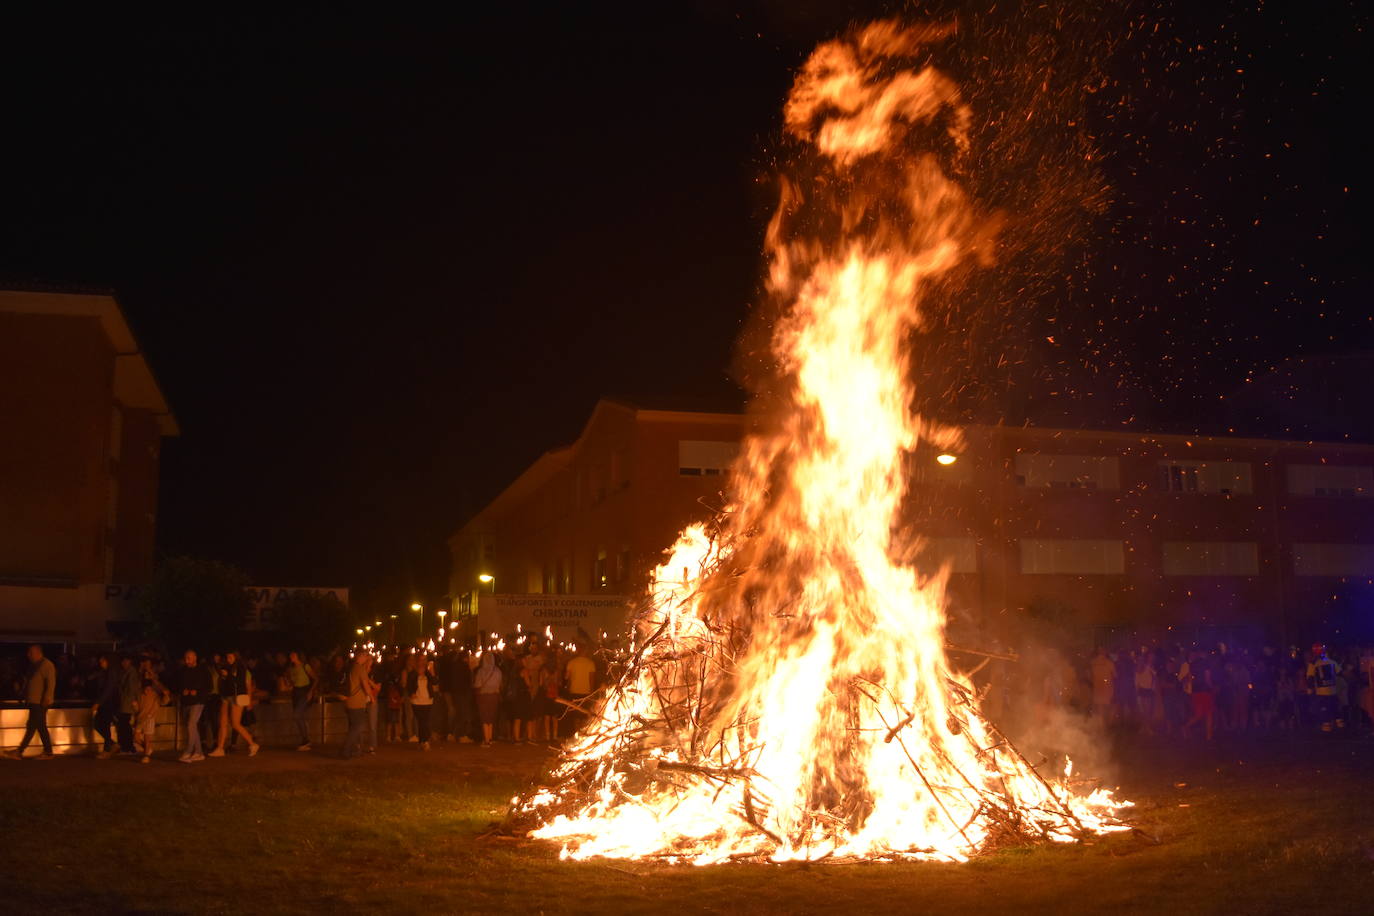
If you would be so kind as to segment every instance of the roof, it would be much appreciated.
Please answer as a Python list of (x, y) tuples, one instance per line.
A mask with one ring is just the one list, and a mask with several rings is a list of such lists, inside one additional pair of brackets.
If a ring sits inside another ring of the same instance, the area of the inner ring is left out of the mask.
[(69, 288), (34, 287), (0, 289), (0, 311), (15, 313), (97, 318), (115, 352), (115, 394), (121, 404), (132, 408), (149, 410), (157, 418), (162, 436), (179, 436), (179, 428), (170, 407), (113, 294), (107, 291), (77, 290)]

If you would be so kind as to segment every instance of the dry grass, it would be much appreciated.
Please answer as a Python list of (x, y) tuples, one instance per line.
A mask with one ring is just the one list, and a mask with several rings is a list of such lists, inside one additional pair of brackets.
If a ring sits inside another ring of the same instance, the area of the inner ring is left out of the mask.
[(1374, 824), (1368, 801), (1374, 782), (1374, 743), (1259, 745), (1187, 758), (1171, 753), (1136, 759), (1125, 788), (1140, 803), (1134, 818), (1154, 840), (1122, 834), (1088, 845), (1008, 849), (964, 866), (928, 865), (674, 867), (623, 862), (565, 863), (546, 845), (481, 837), (523, 782), (522, 772), (418, 764), (413, 756), (361, 770), (325, 764), (307, 771), (202, 770), (173, 779), (114, 781), (77, 787), (0, 781), (0, 912), (137, 912), (498, 911), (549, 912), (865, 912), (1102, 911), (1284, 913), (1313, 907), (1325, 914), (1368, 911), (1374, 895)]

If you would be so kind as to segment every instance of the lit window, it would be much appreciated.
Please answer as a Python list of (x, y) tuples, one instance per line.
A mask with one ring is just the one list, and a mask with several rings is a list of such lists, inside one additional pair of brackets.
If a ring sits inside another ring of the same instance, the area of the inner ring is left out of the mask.
[(719, 476), (725, 473), (733, 462), (739, 450), (739, 442), (680, 440), (679, 445), (679, 475), (684, 476)]
[(1317, 464), (1313, 465), (1290, 465), (1287, 469), (1289, 492), (1295, 495), (1358, 498), (1367, 498), (1374, 494), (1374, 468), (1363, 466)]
[(1166, 576), (1255, 576), (1259, 574), (1258, 545), (1254, 542), (1163, 542), (1163, 571)]
[(1124, 543), (1118, 540), (1076, 539), (1021, 539), (1020, 544), (1022, 574), (1114, 575), (1124, 573)]
[(1015, 470), (1017, 482), (1028, 488), (1099, 489), (1119, 489), (1119, 463), (1117, 457), (1099, 456), (1031, 453), (1018, 453), (1015, 458)]

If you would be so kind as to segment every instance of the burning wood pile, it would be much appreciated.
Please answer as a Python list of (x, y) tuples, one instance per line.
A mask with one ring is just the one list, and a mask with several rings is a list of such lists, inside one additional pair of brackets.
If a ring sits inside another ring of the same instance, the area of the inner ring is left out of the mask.
[(763, 431), (747, 438), (731, 475), (727, 507), (712, 524), (688, 527), (657, 571), (634, 625), (633, 644), (615, 679), (544, 780), (513, 803), (508, 824), (535, 837), (561, 840), (565, 857), (655, 858), (683, 862), (911, 859), (962, 860), (1009, 842), (1067, 841), (1127, 828), (1114, 817), (1121, 804), (1103, 790), (1084, 797), (1036, 770), (980, 712), (974, 684), (951, 665), (945, 648), (944, 574), (928, 577), (894, 559), (892, 532), (905, 490), (905, 457), (917, 449), (959, 450), (959, 432), (911, 415), (912, 337), (920, 332), (922, 294), (932, 282), (969, 262), (990, 263), (996, 222), (979, 214), (940, 163), (966, 154), (969, 114), (956, 84), (933, 67), (914, 62), (949, 30), (881, 22), (819, 47), (800, 73), (785, 108), (786, 130), (804, 149), (796, 175), (782, 180), (782, 200), (768, 232), (770, 299), (776, 309), (767, 359), (776, 369), (766, 408), (756, 405)]

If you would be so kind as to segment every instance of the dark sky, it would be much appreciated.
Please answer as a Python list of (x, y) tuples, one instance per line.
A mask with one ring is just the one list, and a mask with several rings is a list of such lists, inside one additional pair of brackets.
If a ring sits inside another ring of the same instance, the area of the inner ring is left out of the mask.
[[(238, 562), (259, 584), (348, 584), (368, 612), (444, 593), (444, 537), (544, 450), (573, 439), (598, 396), (613, 392), (729, 398), (732, 345), (759, 290), (761, 237), (774, 194), (769, 178), (780, 152), (780, 108), (793, 72), (815, 43), (872, 14), (904, 10), (956, 14), (963, 28), (952, 70), (968, 81), (989, 138), (1035, 97), (1005, 87), (1044, 79), (1059, 125), (1010, 155), (1003, 189), (1045, 173), (1070, 122), (1102, 175), (1102, 206), (1038, 282), (1021, 283), (1011, 258), (1004, 289), (1025, 290), (1021, 313), (997, 326), (1042, 390), (1027, 400), (1081, 420), (1204, 429), (1223, 423), (1214, 401), (1290, 355), (1369, 351), (1373, 339), (1366, 249), (1368, 16), (1358, 3), (1143, 3), (1065, 16), (989, 1), (921, 7), (889, 3), (580, 4), (557, 14), (498, 3), (487, 13), (326, 12), (323, 7), (219, 18), (0, 14), (6, 46), (0, 279), (114, 287), (180, 420), (183, 435), (164, 449), (160, 549)], [(1042, 75), (1035, 52), (991, 78), (979, 68), (998, 55), (1019, 61), (1039, 30), (1057, 43)]]

